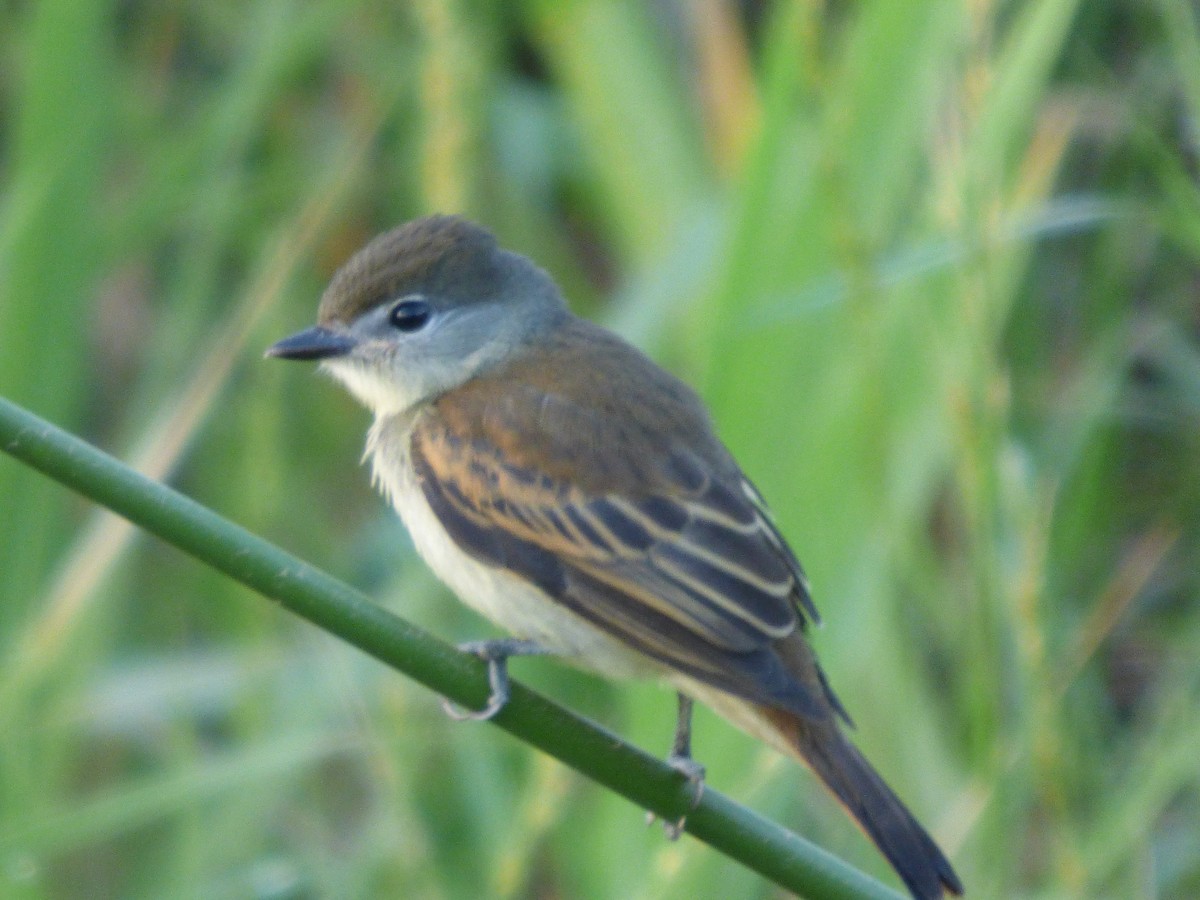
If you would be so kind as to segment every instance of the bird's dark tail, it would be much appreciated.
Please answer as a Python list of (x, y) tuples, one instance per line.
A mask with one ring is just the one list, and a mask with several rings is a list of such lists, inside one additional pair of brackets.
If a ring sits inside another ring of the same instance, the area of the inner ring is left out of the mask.
[(762, 707), (761, 711), (845, 807), (888, 860), (917, 900), (938, 900), (947, 891), (955, 895), (963, 894), (963, 886), (948, 861), (933, 840), (863, 756), (842, 733), (834, 719), (813, 721), (783, 710)]

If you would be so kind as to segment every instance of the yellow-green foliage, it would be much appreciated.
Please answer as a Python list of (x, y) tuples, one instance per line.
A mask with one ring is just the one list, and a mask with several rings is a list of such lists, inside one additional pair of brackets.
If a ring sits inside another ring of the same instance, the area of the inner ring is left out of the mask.
[[(82, 434), (452, 639), (491, 633), (432, 581), (357, 463), (367, 419), (338, 389), (299, 367), (261, 361), (262, 347), (311, 321), (325, 278), (366, 236), (427, 211), (465, 211), (554, 273), (577, 310), (613, 325), (697, 386), (809, 571), (826, 624), (814, 637), (866, 751), (948, 850), (973, 896), (1186, 896), (1200, 893), (1200, 565), (1200, 348), (1197, 344), (1200, 198), (1196, 185), (1200, 55), (1196, 10), (1184, 0), (812, 3), (416, 0), (412, 1), (92, 2), (0, 6), (0, 392)], [(695, 842), (666, 843), (633, 809), (487, 727), (449, 722), (431, 695), (0, 457), (0, 895), (16, 897), (766, 897), (778, 891)], [(712, 783), (886, 879), (886, 865), (806, 773), (702, 713), (695, 746)], [(523, 660), (515, 674), (648, 747), (668, 749), (674, 699), (656, 686), (605, 684), (546, 660)]]

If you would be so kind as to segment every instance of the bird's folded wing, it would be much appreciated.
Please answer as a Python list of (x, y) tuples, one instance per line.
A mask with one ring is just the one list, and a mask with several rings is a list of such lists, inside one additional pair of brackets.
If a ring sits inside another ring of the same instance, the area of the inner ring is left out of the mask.
[(458, 435), (432, 417), (415, 428), (410, 452), (424, 495), (437, 517), (462, 550), (484, 563), (504, 568), (526, 579), (594, 625), (656, 659), (705, 682), (752, 700), (789, 707), (812, 716), (826, 716), (830, 706), (789, 673), (775, 646), (803, 624), (803, 611), (815, 617), (802, 571), (767, 516), (757, 493), (744, 479), (728, 484), (682, 447), (663, 458), (655, 490), (622, 495), (615, 492), (592, 494), (526, 466), (515, 465), (492, 441)]

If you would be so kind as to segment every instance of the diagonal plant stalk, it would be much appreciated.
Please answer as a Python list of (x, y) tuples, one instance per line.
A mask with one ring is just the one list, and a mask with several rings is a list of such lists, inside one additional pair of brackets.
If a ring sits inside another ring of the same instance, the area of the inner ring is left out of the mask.
[[(489, 694), (484, 664), (373, 603), (367, 596), (162, 484), (147, 478), (92, 446), (0, 396), (0, 449), (56, 480), (125, 517), (137, 525), (457, 703), (478, 709)], [(644, 808), (672, 822), (686, 814), (685, 831), (785, 888), (812, 898), (896, 898), (900, 895), (822, 849), (708, 787), (693, 810), (691, 786), (663, 762), (515, 682), (511, 700), (493, 720), (495, 724)]]

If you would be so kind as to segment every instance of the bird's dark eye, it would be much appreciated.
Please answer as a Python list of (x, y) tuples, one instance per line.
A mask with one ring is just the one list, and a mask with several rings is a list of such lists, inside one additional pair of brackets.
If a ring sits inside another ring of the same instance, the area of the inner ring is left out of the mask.
[(392, 309), (389, 315), (390, 325), (403, 332), (414, 332), (419, 330), (430, 320), (431, 310), (428, 302), (422, 299), (414, 299), (410, 298), (399, 301)]

